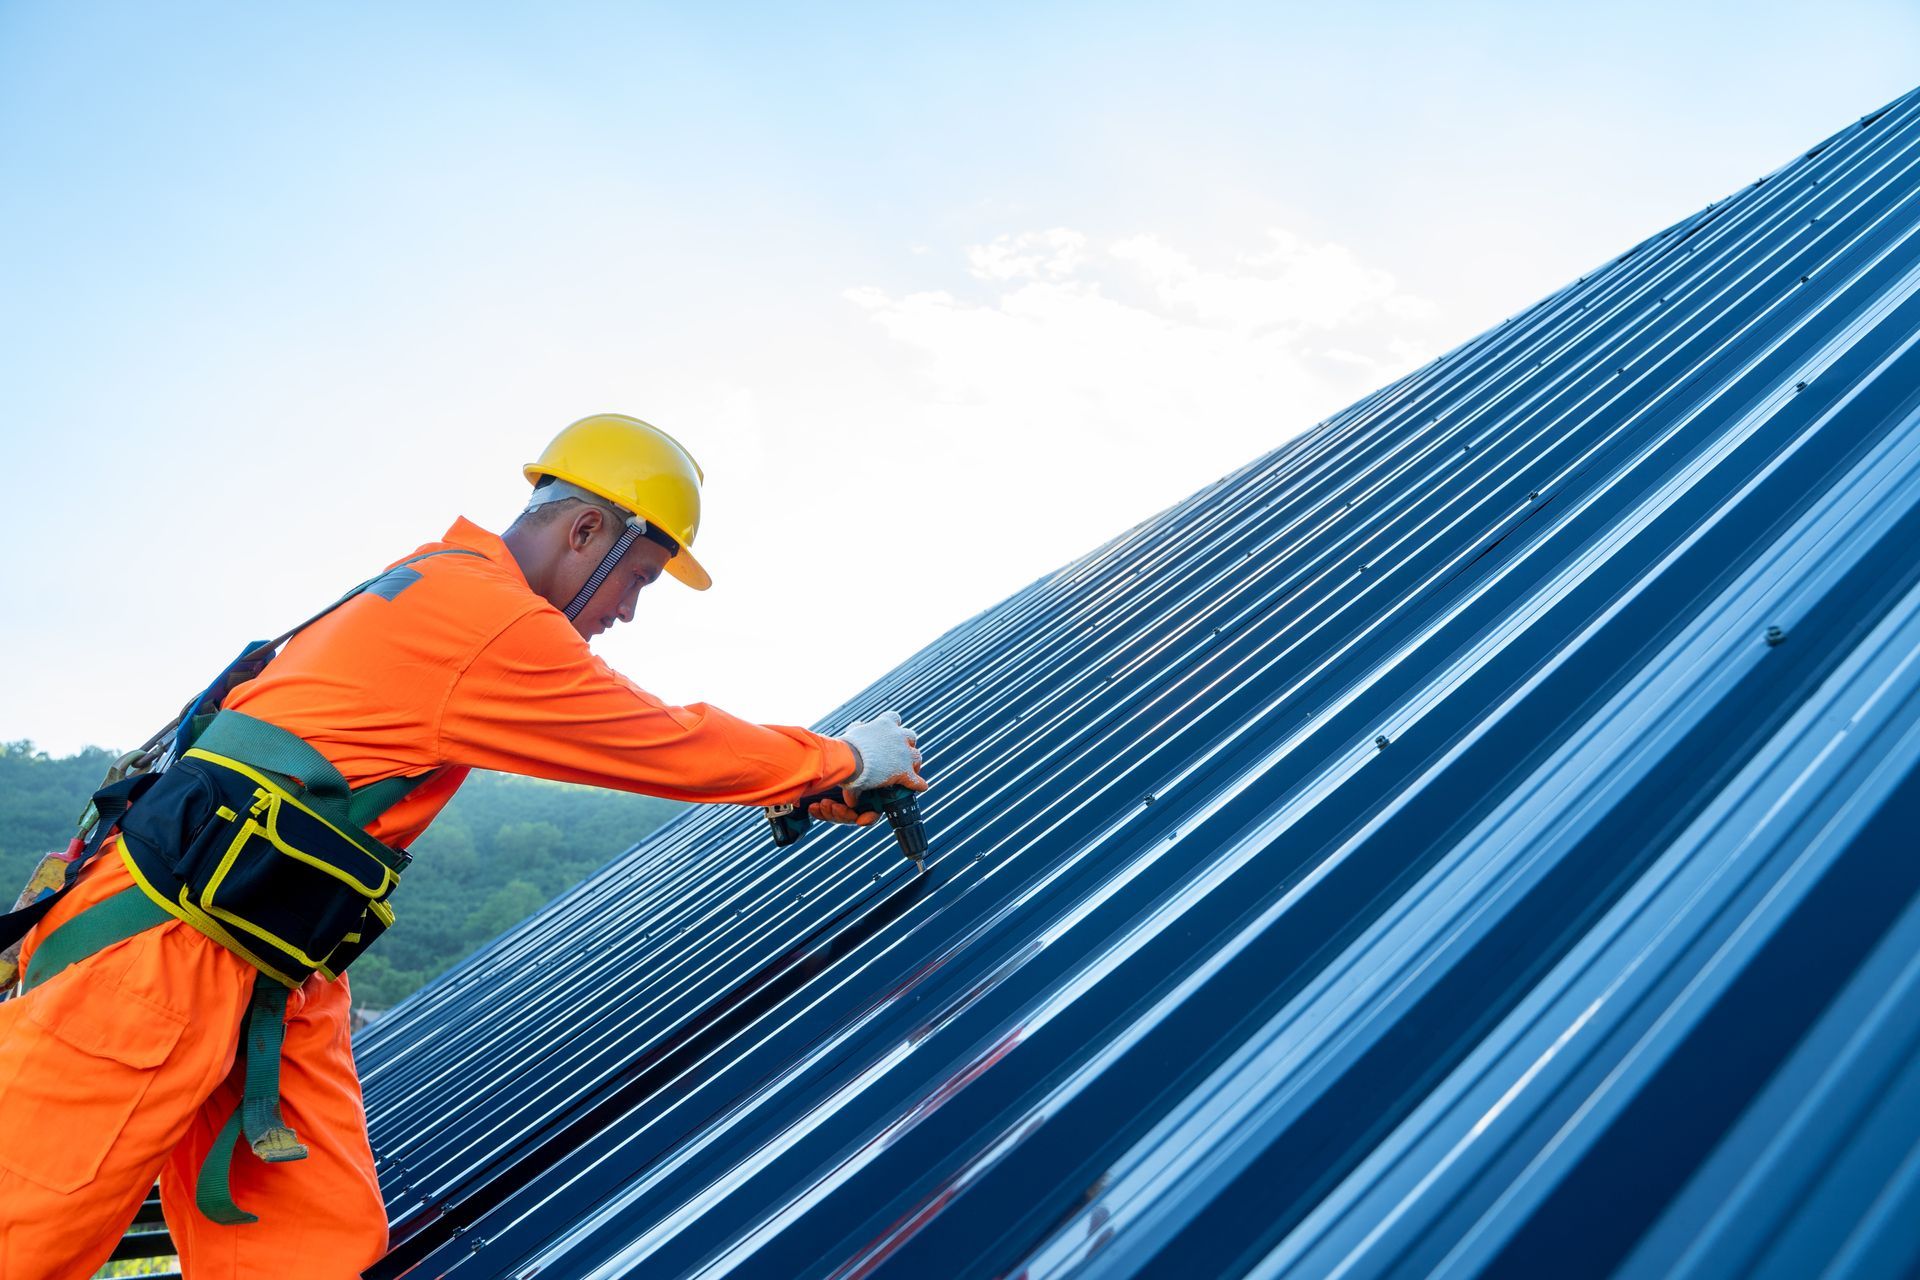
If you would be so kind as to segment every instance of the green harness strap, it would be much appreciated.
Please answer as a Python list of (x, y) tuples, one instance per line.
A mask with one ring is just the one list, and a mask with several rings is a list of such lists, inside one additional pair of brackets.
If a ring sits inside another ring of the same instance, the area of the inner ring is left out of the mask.
[(257, 980), (242, 1029), (245, 1046), (243, 1097), (217, 1136), (196, 1178), (195, 1205), (206, 1218), (226, 1226), (257, 1222), (258, 1217), (238, 1208), (231, 1191), (231, 1169), (239, 1136), (244, 1132), (253, 1153), (264, 1161), (274, 1163), (304, 1159), (309, 1153), (279, 1111), (280, 1064), (288, 990), (275, 982)]
[(430, 774), (391, 778), (352, 789), (337, 768), (323, 755), (303, 739), (272, 724), (233, 710), (220, 710), (194, 740), (194, 747), (245, 762), (267, 772), (298, 779), (312, 807), (340, 827), (362, 829), (424, 781)]
[(174, 918), (135, 887), (129, 887), (68, 920), (41, 942), (32, 953), (30, 965), (20, 981), (23, 994), (85, 957)]

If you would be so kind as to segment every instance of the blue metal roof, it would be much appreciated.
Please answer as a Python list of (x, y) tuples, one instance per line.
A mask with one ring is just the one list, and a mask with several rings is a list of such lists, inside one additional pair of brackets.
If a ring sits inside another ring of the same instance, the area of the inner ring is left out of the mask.
[(826, 721), (895, 706), (921, 730), (935, 787), (923, 804), (934, 855), (918, 877), (881, 832), (832, 830), (775, 852), (756, 813), (712, 808), (688, 815), (374, 1025), (359, 1048), (396, 1251), (373, 1276), (1137, 1276), (1893, 1276), (1920, 1268), (1920, 262), (1920, 91), (952, 631)]

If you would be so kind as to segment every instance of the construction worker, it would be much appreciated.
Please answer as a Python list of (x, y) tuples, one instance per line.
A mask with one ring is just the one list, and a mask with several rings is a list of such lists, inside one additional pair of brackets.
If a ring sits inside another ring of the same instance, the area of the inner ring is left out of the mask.
[[(697, 801), (767, 806), (843, 785), (842, 800), (816, 803), (813, 817), (871, 823), (851, 807), (858, 790), (890, 782), (923, 791), (916, 739), (895, 714), (849, 727), (840, 738), (743, 721), (707, 705), (667, 706), (590, 654), (587, 640), (634, 615), (638, 593), (665, 573), (698, 590), (711, 582), (693, 554), (703, 476), (685, 449), (662, 431), (630, 417), (600, 414), (569, 425), (524, 473), (537, 485), (527, 509), (501, 537), (463, 520), (297, 634), (259, 675), (226, 693), (221, 713), (139, 799), (22, 946), (23, 994), (0, 1005), (0, 1280), (88, 1277), (103, 1264), (158, 1176), (165, 1213), (187, 1276), (335, 1280), (356, 1276), (386, 1252), (386, 1228), (349, 1041), (349, 982), (306, 970), (306, 902), (219, 906), (253, 859), (313, 874), (311, 857), (243, 857), (202, 886), (153, 832), (184, 813), (196, 824), (234, 824), (282, 849), (306, 839), (297, 823), (322, 812), (317, 778), (336, 770), (358, 799), (384, 787), (399, 798), (356, 831), (340, 831), (334, 876), (358, 851), (403, 849), (425, 829), (474, 767)], [(240, 781), (240, 797), (211, 816), (193, 808), (189, 771)], [(264, 1006), (279, 1037), (278, 1115), (271, 1115), (271, 1058), (240, 1028)], [(233, 724), (275, 736), (284, 749), (320, 753), (294, 768), (255, 758)], [(135, 922), (104, 933), (80, 923), (52, 942), (65, 925), (103, 919), (127, 905)], [(61, 957), (49, 976), (35, 978), (40, 948)], [(272, 1131), (255, 1141), (255, 1092)], [(245, 1112), (247, 1138), (229, 1160), (220, 1144), (232, 1145)], [(260, 926), (278, 909), (293, 923)]]

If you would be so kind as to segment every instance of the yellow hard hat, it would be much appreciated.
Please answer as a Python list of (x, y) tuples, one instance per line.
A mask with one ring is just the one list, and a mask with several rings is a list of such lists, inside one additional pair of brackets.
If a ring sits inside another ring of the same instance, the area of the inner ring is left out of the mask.
[(699, 524), (702, 471), (688, 451), (670, 435), (637, 418), (618, 414), (596, 414), (576, 421), (559, 432), (537, 461), (523, 467), (528, 481), (537, 484), (542, 476), (552, 476), (591, 492), (639, 516), (675, 540), (680, 548), (665, 565), (668, 572), (695, 590), (706, 590), (712, 580), (690, 551)]

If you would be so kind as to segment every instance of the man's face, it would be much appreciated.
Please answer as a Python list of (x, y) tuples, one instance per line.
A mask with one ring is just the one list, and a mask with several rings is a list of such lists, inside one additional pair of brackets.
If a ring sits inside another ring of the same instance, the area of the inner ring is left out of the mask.
[[(663, 546), (643, 538), (636, 539), (572, 623), (581, 636), (591, 639), (619, 622), (632, 621), (639, 592), (659, 578), (670, 555)], [(574, 572), (568, 575), (571, 584), (564, 590), (578, 592), (621, 533), (621, 525), (605, 518), (585, 546), (575, 549), (569, 561)]]

